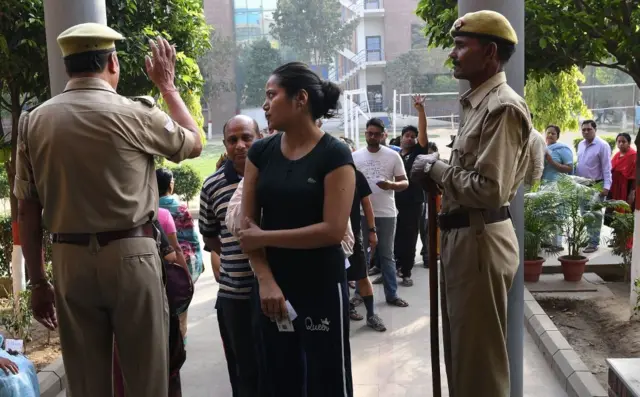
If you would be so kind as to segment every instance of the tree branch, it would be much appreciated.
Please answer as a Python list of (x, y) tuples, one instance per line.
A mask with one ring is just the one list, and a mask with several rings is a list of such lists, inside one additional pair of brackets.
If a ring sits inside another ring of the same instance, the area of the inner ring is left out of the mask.
[(627, 74), (630, 74), (629, 70), (619, 63), (610, 64), (599, 61), (586, 61), (586, 65), (597, 67), (601, 67), (618, 70), (623, 72)]
[(585, 4), (586, 3), (582, 0), (574, 0), (574, 5), (575, 3), (576, 7), (582, 11), (586, 11), (588, 13), (592, 15), (597, 15), (600, 13), (595, 12), (592, 8)]
[(31, 96), (25, 95), (25, 97), (21, 104), (20, 103), (20, 108), (22, 109), (26, 103), (30, 101), (30, 100), (35, 98), (37, 96), (33, 94)]

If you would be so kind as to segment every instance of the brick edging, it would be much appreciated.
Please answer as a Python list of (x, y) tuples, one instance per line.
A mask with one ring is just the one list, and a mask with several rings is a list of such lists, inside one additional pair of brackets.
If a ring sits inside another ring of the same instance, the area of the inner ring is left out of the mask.
[(607, 397), (608, 394), (572, 347), (567, 341), (525, 286), (524, 297), (524, 318), (527, 329), (547, 362), (552, 368), (556, 376), (566, 391), (569, 397)]
[(56, 397), (65, 388), (66, 380), (66, 374), (62, 358), (61, 357), (37, 373), (41, 397)]

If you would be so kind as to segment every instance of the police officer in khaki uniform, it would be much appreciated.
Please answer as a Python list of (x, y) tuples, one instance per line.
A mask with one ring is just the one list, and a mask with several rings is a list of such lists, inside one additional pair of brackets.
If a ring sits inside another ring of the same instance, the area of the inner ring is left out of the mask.
[(508, 359), (506, 346), (507, 314), (507, 295), (519, 264), (519, 250), (517, 238), (509, 214), (509, 204), (523, 180), (528, 162), (528, 142), (531, 129), (530, 113), (525, 101), (508, 86), (503, 68), (514, 52), (518, 40), (515, 32), (505, 17), (491, 10), (467, 14), (456, 21), (451, 31), (456, 45), (450, 55), (453, 61), (455, 78), (469, 81), (471, 89), (462, 96), (462, 119), (451, 153), (449, 164), (439, 161), (437, 155), (420, 155), (413, 168), (414, 176), (425, 175), (443, 188), (442, 212), (438, 219), (441, 233), (442, 292), (443, 322), (446, 366), (451, 397), (508, 397), (510, 392)]
[[(58, 327), (68, 383), (67, 395), (75, 397), (112, 397), (112, 341), (115, 334), (125, 382), (126, 395), (140, 397), (166, 396), (168, 392), (168, 308), (163, 284), (161, 264), (150, 221), (156, 218), (159, 197), (152, 155), (163, 156), (175, 162), (199, 156), (202, 149), (199, 130), (174, 85), (176, 50), (165, 40), (149, 41), (153, 56), (146, 59), (147, 73), (165, 99), (171, 117), (155, 106), (152, 98), (127, 99), (116, 93), (120, 70), (114, 43), (124, 37), (104, 25), (89, 23), (71, 27), (57, 37), (70, 80), (63, 92), (20, 117), (15, 192), (19, 202), (20, 233), (32, 291), (32, 309), (37, 320), (50, 329)], [(42, 255), (42, 224), (52, 231), (54, 287), (46, 281)]]

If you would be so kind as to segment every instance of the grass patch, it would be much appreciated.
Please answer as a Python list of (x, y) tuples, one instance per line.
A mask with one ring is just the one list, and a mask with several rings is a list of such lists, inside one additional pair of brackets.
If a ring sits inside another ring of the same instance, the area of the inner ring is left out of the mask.
[(197, 170), (203, 180), (215, 172), (216, 168), (216, 164), (221, 154), (223, 154), (225, 150), (221, 139), (214, 141), (208, 141), (199, 158), (186, 160), (183, 163), (189, 164)]

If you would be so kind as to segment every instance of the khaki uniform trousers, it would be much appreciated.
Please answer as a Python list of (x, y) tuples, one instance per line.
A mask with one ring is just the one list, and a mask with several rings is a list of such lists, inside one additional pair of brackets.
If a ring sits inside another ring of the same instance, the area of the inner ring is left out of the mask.
[(132, 238), (113, 241), (103, 247), (99, 247), (94, 237), (89, 246), (62, 244), (53, 244), (53, 265), (56, 305), (63, 358), (68, 381), (67, 395), (71, 397), (112, 397), (112, 360), (114, 335), (117, 345), (124, 382), (125, 395), (133, 397), (156, 397), (167, 396), (169, 364), (168, 349), (168, 327), (169, 319), (168, 304), (162, 278), (162, 267), (155, 240), (148, 238)]
[(485, 225), (479, 212), (472, 219), (472, 227), (442, 231), (441, 261), (442, 265), (441, 294), (444, 352), (450, 397), (510, 397), (509, 367), (506, 344), (507, 316), (507, 294), (512, 284), (519, 262), (518, 242), (511, 220)]

